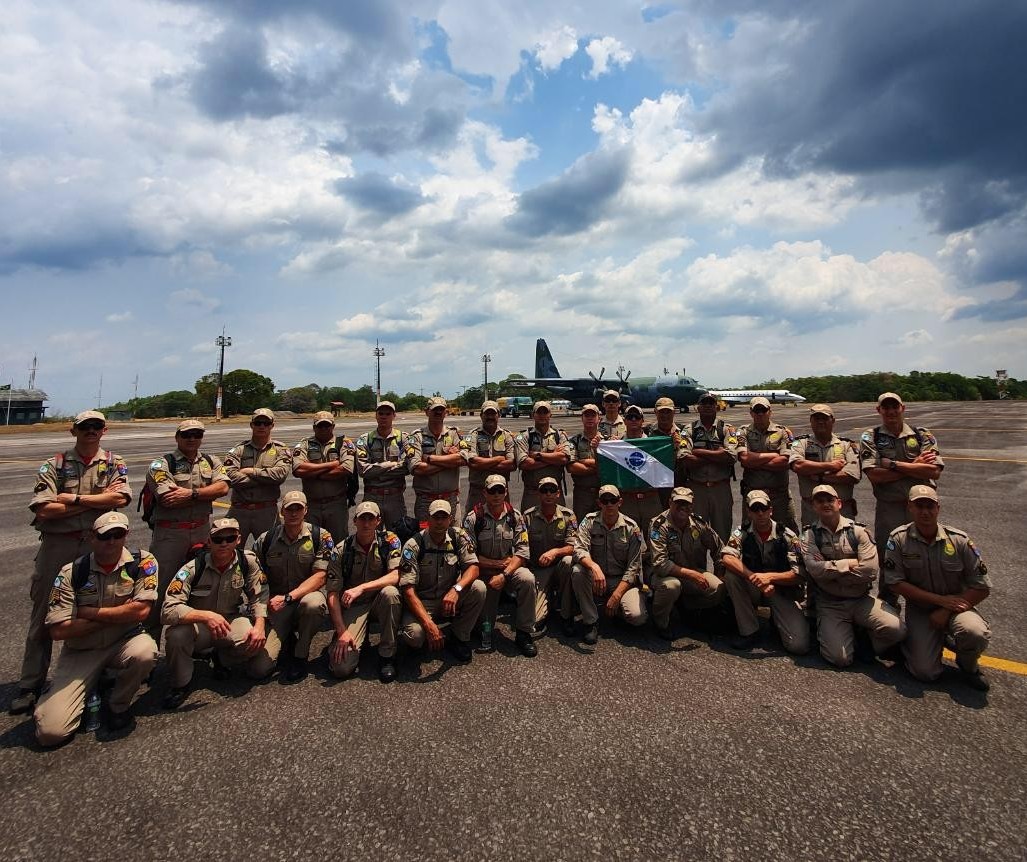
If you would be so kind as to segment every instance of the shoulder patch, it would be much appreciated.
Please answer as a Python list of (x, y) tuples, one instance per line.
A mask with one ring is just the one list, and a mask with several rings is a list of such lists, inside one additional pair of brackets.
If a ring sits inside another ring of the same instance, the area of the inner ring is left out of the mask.
[(154, 557), (149, 554), (142, 559), (141, 569), (144, 575), (154, 575), (157, 570), (157, 563)]
[(868, 430), (862, 433), (861, 438), (862, 441), (868, 443), (872, 443), (873, 439), (871, 432)]
[(164, 459), (157, 459), (150, 463), (150, 470), (160, 470), (164, 468)]

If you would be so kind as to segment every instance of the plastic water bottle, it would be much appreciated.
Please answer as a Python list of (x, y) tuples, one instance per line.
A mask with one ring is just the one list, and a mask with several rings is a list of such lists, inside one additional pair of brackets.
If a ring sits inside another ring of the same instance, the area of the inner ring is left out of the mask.
[(84, 719), (84, 730), (87, 732), (94, 732), (99, 729), (100, 725), (101, 699), (99, 693), (94, 689), (89, 695), (86, 701)]
[(492, 650), (492, 624), (488, 619), (482, 622), (481, 631), (481, 648), (484, 653)]

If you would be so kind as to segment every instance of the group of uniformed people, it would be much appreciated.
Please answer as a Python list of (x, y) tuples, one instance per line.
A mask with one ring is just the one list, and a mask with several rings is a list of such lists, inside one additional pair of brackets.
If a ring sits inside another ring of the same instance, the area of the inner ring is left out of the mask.
[[(853, 441), (835, 436), (832, 408), (821, 403), (810, 408), (810, 434), (798, 437), (773, 421), (769, 402), (753, 398), (750, 423), (736, 428), (718, 418), (715, 396), (703, 394), (694, 423), (679, 427), (671, 399), (658, 400), (653, 423), (612, 390), (581, 411), (582, 431), (571, 437), (552, 427), (549, 403), (534, 404), (532, 427), (516, 435), (500, 427), (497, 402), (483, 403), (480, 427), (466, 434), (446, 424), (446, 400), (429, 399), (426, 425), (410, 434), (394, 428), (395, 406), (383, 401), (376, 410), (376, 427), (354, 441), (336, 434), (332, 413), (317, 413), (312, 436), (291, 447), (273, 438), (274, 413), (262, 408), (252, 414), (250, 438), (220, 458), (200, 450), (205, 426), (195, 419), (178, 425), (175, 450), (150, 463), (141, 506), (153, 533), (149, 552), (127, 550), (128, 520), (120, 511), (132, 498), (123, 459), (99, 446), (107, 423), (97, 411), (81, 412), (70, 429), (76, 445), (42, 464), (30, 506), (41, 542), (31, 586), (32, 609), (19, 692), (11, 713), (35, 711), (37, 738), (47, 746), (67, 740), (79, 725), (86, 697), (110, 670), (116, 680), (107, 701), (109, 727), (126, 728), (132, 697), (157, 663), (162, 630), (170, 680), (163, 705), (174, 710), (188, 698), (196, 658), (210, 661), (217, 676), (240, 664), (256, 680), (279, 668), (290, 682), (307, 674), (311, 641), (327, 617), (334, 633), (327, 655), (330, 672), (341, 678), (354, 674), (373, 619), (379, 627), (378, 672), (383, 683), (394, 680), (396, 647), (448, 649), (459, 662), (471, 661), (473, 631), (480, 629), (482, 650), (489, 652), (501, 597), (512, 598), (516, 647), (532, 658), (554, 609), (564, 633), (597, 644), (601, 613), (641, 627), (651, 616), (658, 636), (673, 640), (673, 614), (696, 624), (733, 611), (736, 649), (752, 649), (760, 640), (759, 605), (766, 605), (785, 650), (798, 655), (809, 650), (813, 623), (823, 658), (837, 666), (851, 665), (865, 636), (867, 654), (892, 657), (898, 644), (911, 675), (929, 682), (942, 674), (942, 648), (949, 643), (967, 684), (987, 691), (978, 663), (990, 636), (977, 607), (991, 589), (985, 564), (966, 533), (940, 523), (936, 484), (944, 465), (931, 432), (905, 423), (902, 397), (886, 392), (877, 400), (881, 423)], [(673, 440), (675, 487), (640, 491), (600, 484), (596, 449), (602, 440), (667, 435)], [(876, 495), (875, 535), (854, 520), (853, 487), (865, 473)], [(742, 466), (742, 514), (734, 530), (732, 482), (736, 462)], [(798, 475), (804, 527), (799, 531), (789, 490), (789, 469)], [(43, 694), (53, 640), (65, 641), (53, 682)], [(516, 469), (525, 486), (518, 508), (509, 499), (509, 478)], [(213, 501), (230, 492), (228, 516), (211, 521)], [(415, 520), (406, 517), (406, 475), (413, 475)], [(301, 479), (303, 491), (280, 492), (290, 472)], [(363, 500), (351, 508), (354, 475), (363, 480)], [(469, 494), (461, 507), (458, 479), (469, 468)], [(565, 505), (566, 473), (573, 485), (573, 509)]]

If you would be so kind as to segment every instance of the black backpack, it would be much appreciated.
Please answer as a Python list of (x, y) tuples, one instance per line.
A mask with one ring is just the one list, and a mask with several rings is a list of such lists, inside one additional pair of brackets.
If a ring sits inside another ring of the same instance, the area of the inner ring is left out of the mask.
[[(150, 528), (154, 530), (154, 514), (157, 500), (148, 483), (144, 482), (143, 490), (137, 502), (137, 512), (141, 512), (142, 519)], [(177, 473), (177, 460), (173, 453), (167, 453), (163, 457), (167, 462), (170, 477)], [(212, 459), (206, 454), (201, 453), (200, 458), (206, 462), (213, 472), (214, 466)]]
[[(427, 548), (424, 536), (424, 531), (419, 531), (416, 535), (415, 539), (418, 546), (418, 551), (417, 560), (419, 564), (422, 561), (425, 555), (429, 553), (438, 555), (446, 553), (446, 549), (434, 548)], [(458, 537), (455, 529), (451, 526), (447, 531), (448, 537), (453, 545), (454, 553), (458, 552), (459, 544)], [(458, 563), (463, 569), (462, 564)]]
[[(356, 538), (355, 534), (348, 536), (342, 543), (341, 570), (344, 583), (350, 580), (355, 560), (355, 548)], [(384, 573), (389, 550), (389, 545), (386, 531), (381, 529), (376, 531), (375, 539), (378, 547), (381, 564)]]
[[(266, 568), (267, 557), (267, 553), (271, 545), (285, 528), (279, 522), (263, 534), (262, 541), (254, 545), (252, 549), (257, 556), (262, 566)], [(322, 540), (321, 536), (322, 532), (321, 528), (312, 525), (311, 536), (314, 548), (313, 547), (315, 557), (320, 553)]]
[[(86, 554), (76, 560), (73, 570), (72, 579), (72, 584), (73, 590), (77, 591), (83, 587), (88, 581), (91, 570), (90, 559), (91, 554)], [(127, 564), (125, 571), (132, 577), (133, 581), (136, 580), (140, 566), (142, 551), (136, 551), (132, 553), (132, 561)]]

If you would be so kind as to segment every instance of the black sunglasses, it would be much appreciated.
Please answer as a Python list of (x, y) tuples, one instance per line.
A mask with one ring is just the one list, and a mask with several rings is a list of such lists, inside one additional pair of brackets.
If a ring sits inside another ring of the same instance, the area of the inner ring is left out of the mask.
[(603, 399), (604, 403), (615, 403), (619, 402), (620, 399), (617, 397), (606, 397)]
[(759, 406), (751, 408), (751, 412), (759, 414), (770, 412), (768, 408), (762, 406)]
[(251, 425), (257, 427), (268, 427), (273, 424), (271, 420), (263, 419), (259, 419), (251, 421)]
[(750, 511), (759, 513), (764, 512), (769, 510), (768, 506), (761, 504), (754, 504), (749, 507)]
[(500, 494), (506, 492), (506, 488), (503, 486), (495, 486), (486, 489), (486, 494)]
[(211, 536), (211, 542), (219, 545), (232, 543), (238, 540), (240, 534), (236, 533), (235, 534)]
[(103, 534), (95, 534), (96, 539), (103, 542), (111, 542), (123, 539), (127, 536), (127, 531), (123, 530), (115, 530), (113, 531), (109, 531)]
[(194, 430), (185, 431), (179, 432), (179, 436), (185, 439), (202, 439), (204, 435), (204, 431)]
[(559, 493), (559, 488), (550, 486), (539, 487), (539, 493), (544, 494), (554, 494)]
[(100, 431), (104, 429), (105, 425), (103, 423), (92, 421), (88, 421), (75, 426), (82, 431), (91, 432)]
[(608, 495), (599, 498), (599, 502), (603, 505), (612, 505), (617, 503), (620, 501), (620, 497), (615, 497)]

